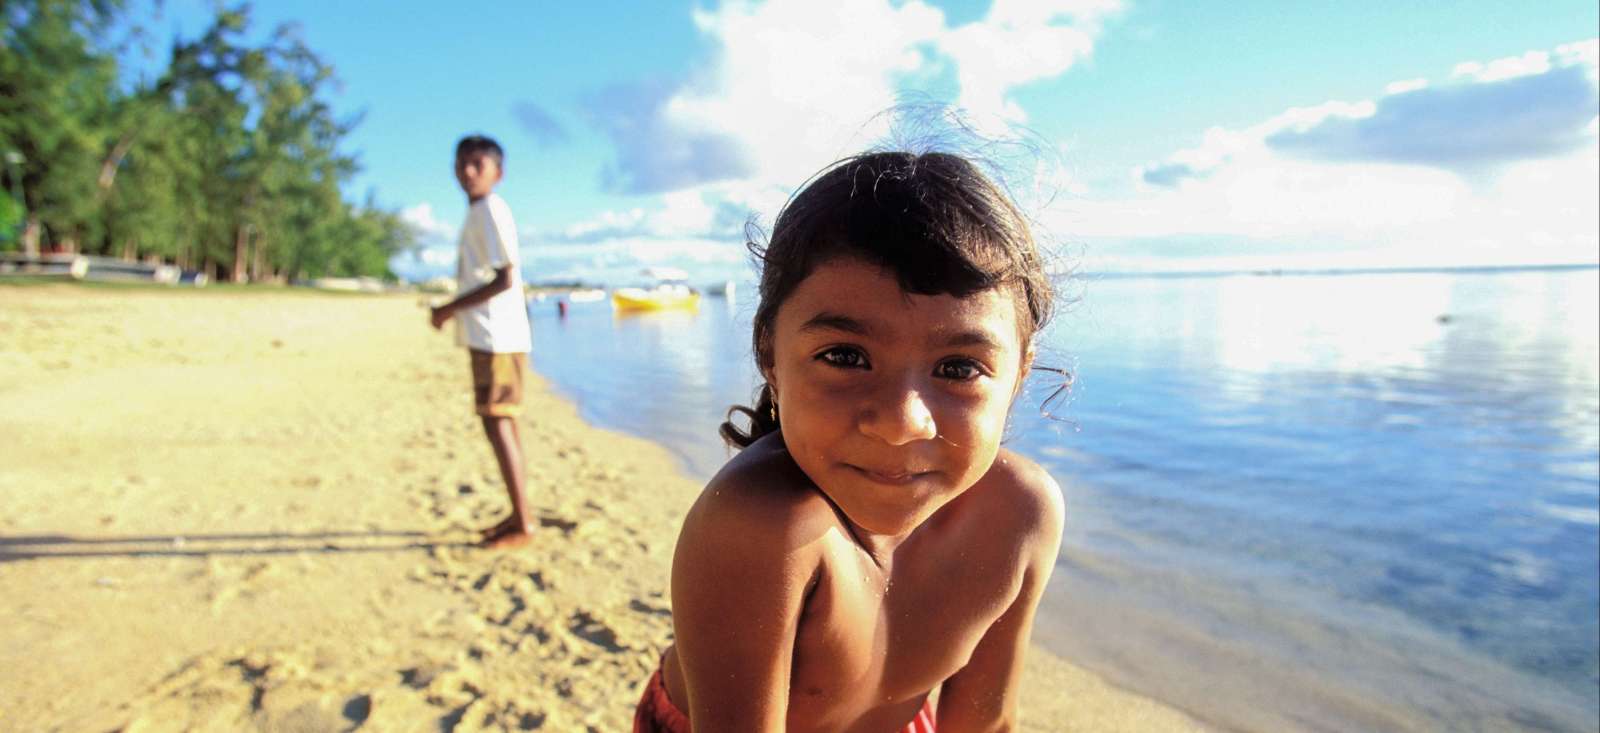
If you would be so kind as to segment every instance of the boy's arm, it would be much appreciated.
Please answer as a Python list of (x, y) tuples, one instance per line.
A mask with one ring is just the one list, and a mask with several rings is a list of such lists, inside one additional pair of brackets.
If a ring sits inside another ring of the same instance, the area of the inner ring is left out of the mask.
[(511, 270), (516, 264), (515, 252), (517, 244), (514, 220), (508, 207), (500, 199), (493, 199), (490, 204), (482, 209), (481, 232), (488, 264), (494, 271), (494, 278), (489, 282), (459, 296), (446, 304), (431, 309), (430, 322), (436, 330), (460, 311), (477, 305), (512, 288)]
[(511, 265), (505, 265), (494, 270), (495, 274), (491, 281), (457, 297), (449, 302), (431, 309), (431, 323), (436, 330), (461, 310), (480, 304), (499, 294), (512, 288)]
[(1035, 506), (1030, 510), (1038, 522), (1024, 532), (1027, 564), (1019, 593), (1008, 609), (990, 626), (966, 665), (941, 685), (937, 717), (940, 733), (997, 732), (1018, 730), (1019, 686), (1031, 630), (1037, 607), (1057, 559), (1064, 520), (1064, 509), (1059, 487), (1043, 470), (1033, 466), (1027, 481), (1038, 482), (1027, 493)]
[(710, 485), (685, 520), (674, 557), (671, 583), (675, 641), (689, 699), (682, 702), (696, 733), (749, 732), (782, 732), (785, 728), (793, 650), (805, 596), (814, 585), (820, 565), (815, 533), (804, 528), (806, 511), (791, 498), (768, 490), (741, 490), (736, 481), (719, 478)]

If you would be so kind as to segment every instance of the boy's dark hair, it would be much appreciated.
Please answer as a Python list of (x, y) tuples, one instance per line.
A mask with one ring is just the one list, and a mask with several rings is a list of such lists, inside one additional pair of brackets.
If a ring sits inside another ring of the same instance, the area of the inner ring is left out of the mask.
[(468, 156), (479, 155), (487, 155), (493, 157), (502, 169), (504, 165), (504, 153), (500, 145), (492, 138), (482, 135), (469, 135), (460, 139), (456, 147), (455, 155), (458, 160)]
[[(947, 153), (876, 152), (845, 159), (818, 175), (789, 201), (777, 217), (769, 242), (763, 247), (751, 235), (749, 247), (761, 265), (760, 299), (753, 320), (753, 348), (760, 369), (772, 366), (773, 327), (779, 307), (818, 265), (837, 256), (853, 256), (893, 272), (905, 292), (924, 295), (947, 294), (962, 297), (1001, 286), (1014, 292), (1024, 352), (1049, 319), (1053, 304), (1053, 290), (1025, 218), (1004, 192), (967, 159)], [(770, 388), (764, 384), (753, 408), (734, 406), (728, 415), (744, 414), (751, 424), (743, 431), (728, 420), (719, 430), (727, 443), (743, 448), (780, 427)]]

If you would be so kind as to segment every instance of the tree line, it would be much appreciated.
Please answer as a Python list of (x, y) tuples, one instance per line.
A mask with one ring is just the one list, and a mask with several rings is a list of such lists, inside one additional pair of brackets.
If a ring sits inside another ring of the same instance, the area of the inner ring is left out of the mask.
[(324, 98), (336, 81), (334, 70), (300, 40), (293, 26), (278, 27), (265, 42), (248, 43), (249, 7), (221, 8), (201, 36), (173, 41), (164, 71), (129, 82), (117, 57), (143, 34), (121, 0), (0, 0), (0, 242), (0, 251), (85, 253), (172, 264), (228, 281), (281, 281), (324, 276), (389, 275), (388, 258), (414, 245), (415, 234), (396, 212), (382, 208), (369, 196), (361, 203), (346, 202), (340, 186), (359, 170), (356, 159), (338, 149), (360, 116), (339, 117)]

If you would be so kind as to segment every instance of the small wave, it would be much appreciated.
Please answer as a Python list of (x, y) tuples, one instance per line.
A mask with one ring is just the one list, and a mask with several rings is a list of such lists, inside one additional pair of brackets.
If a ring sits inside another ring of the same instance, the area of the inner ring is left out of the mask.
[(1553, 518), (1576, 524), (1595, 526), (1600, 525), (1600, 507), (1569, 507), (1542, 503), (1537, 508), (1540, 513)]

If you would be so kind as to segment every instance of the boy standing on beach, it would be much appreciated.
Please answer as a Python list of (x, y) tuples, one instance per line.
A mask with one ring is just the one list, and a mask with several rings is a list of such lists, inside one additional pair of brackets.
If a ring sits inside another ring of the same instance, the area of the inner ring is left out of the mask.
[(474, 135), (459, 140), (454, 163), (456, 179), (470, 201), (467, 216), (458, 240), (457, 297), (431, 310), (431, 325), (437, 330), (454, 317), (457, 322), (457, 342), (469, 350), (476, 408), (496, 458), (512, 504), (512, 515), (482, 532), (485, 545), (492, 548), (514, 547), (529, 541), (533, 522), (524, 495), (523, 455), (518, 422), (531, 335), (523, 294), (516, 229), (508, 204), (492, 191), (502, 177), (503, 150), (489, 137)]

